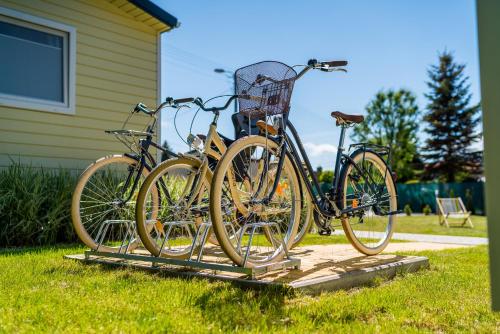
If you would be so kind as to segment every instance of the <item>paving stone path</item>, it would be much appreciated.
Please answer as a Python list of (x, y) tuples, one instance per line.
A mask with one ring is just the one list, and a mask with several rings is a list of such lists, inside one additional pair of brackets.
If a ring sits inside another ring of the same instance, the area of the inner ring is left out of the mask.
[[(422, 234), (404, 233), (394, 233), (392, 239), (397, 240), (413, 241), (431, 243), (451, 244), (462, 245), (474, 246), (479, 245), (488, 245), (488, 238), (476, 237), (457, 236), (437, 235)], [(371, 236), (379, 238), (383, 236), (380, 232), (367, 232), (363, 237)], [(345, 232), (337, 230), (333, 234), (343, 235)]]

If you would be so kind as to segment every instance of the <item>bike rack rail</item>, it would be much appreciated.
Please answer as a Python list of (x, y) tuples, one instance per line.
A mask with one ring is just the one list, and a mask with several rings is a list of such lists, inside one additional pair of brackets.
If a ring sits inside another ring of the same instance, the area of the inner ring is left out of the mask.
[[(193, 240), (191, 250), (187, 259), (178, 259), (154, 256), (150, 254), (143, 254), (128, 250), (131, 241), (138, 237), (134, 221), (128, 220), (114, 220), (104, 222), (103, 226), (105, 226), (100, 237), (98, 246), (96, 250), (86, 250), (83, 257), (76, 255), (64, 256), (67, 258), (83, 260), (89, 262), (93, 262), (126, 265), (133, 265), (138, 262), (143, 265), (145, 264), (154, 269), (160, 269), (169, 270), (161, 266), (168, 265), (179, 268), (187, 268), (197, 270), (213, 270), (216, 272), (225, 272), (238, 273), (246, 276), (251, 279), (255, 279), (258, 276), (269, 272), (290, 269), (300, 269), (301, 262), (300, 259), (290, 257), (285, 247), (285, 258), (281, 261), (269, 264), (250, 267), (245, 266), (251, 251), (251, 247), (254, 236), (257, 230), (265, 228), (276, 228), (279, 232), (279, 227), (277, 223), (271, 222), (261, 222), (246, 224), (239, 232), (239, 239), (238, 248), (242, 250), (242, 245), (241, 241), (244, 235), (249, 231), (248, 240), (245, 253), (243, 266), (236, 266), (226, 257), (217, 257), (218, 260), (222, 259), (227, 263), (221, 263), (213, 260), (203, 261), (203, 256), (206, 251), (206, 242), (208, 238), (211, 227), (211, 222), (205, 222), (200, 225)], [(118, 252), (99, 251), (99, 246), (104, 240), (107, 229), (114, 224), (125, 224), (125, 228), (126, 232)], [(167, 222), (164, 226), (168, 226), (167, 232), (174, 226), (189, 225), (193, 222)], [(273, 247), (279, 246), (278, 243), (284, 246), (284, 239), (280, 233), (281, 239), (279, 240), (270, 238)], [(162, 245), (166, 244), (170, 235), (169, 231), (165, 236)], [(199, 252), (195, 254), (196, 248), (199, 248)], [(232, 225), (228, 224), (229, 227), (234, 229)]]

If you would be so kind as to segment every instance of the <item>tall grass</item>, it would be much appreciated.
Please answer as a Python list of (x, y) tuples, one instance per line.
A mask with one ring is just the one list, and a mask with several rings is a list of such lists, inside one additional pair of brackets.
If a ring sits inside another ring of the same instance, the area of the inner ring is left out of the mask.
[(34, 246), (76, 241), (70, 217), (71, 196), (78, 177), (65, 169), (53, 169), (35, 168), (15, 162), (7, 168), (0, 170), (0, 247)]

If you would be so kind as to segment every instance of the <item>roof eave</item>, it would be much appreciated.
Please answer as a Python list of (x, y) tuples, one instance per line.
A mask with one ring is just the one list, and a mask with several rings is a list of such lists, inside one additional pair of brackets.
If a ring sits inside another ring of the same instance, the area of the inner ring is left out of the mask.
[(131, 3), (142, 10), (170, 27), (170, 29), (176, 28), (180, 26), (178, 19), (149, 0), (127, 0)]

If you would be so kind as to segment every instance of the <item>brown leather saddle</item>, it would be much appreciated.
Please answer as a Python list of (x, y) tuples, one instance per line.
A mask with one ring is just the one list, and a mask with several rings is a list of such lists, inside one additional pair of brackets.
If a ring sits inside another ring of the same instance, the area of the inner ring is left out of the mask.
[(336, 125), (340, 125), (344, 124), (348, 125), (353, 124), (358, 124), (363, 122), (364, 120), (364, 116), (362, 115), (352, 115), (343, 113), (338, 111), (331, 112), (331, 116), (335, 118), (336, 120)]

